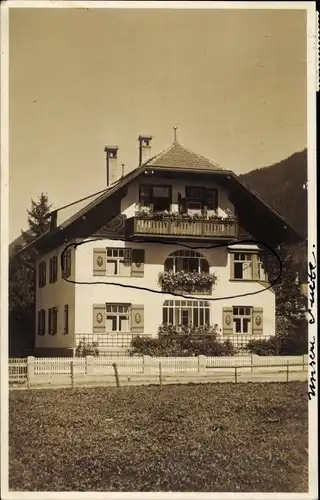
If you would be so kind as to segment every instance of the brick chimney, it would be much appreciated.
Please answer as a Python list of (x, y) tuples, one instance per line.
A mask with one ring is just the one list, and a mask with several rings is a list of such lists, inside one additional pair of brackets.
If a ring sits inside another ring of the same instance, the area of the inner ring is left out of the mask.
[(107, 186), (114, 183), (115, 182), (121, 177), (120, 171), (118, 167), (118, 146), (106, 146), (104, 150), (106, 153), (106, 180)]
[(139, 166), (143, 164), (145, 161), (151, 157), (151, 144), (152, 136), (146, 135), (139, 135), (138, 139), (139, 143)]

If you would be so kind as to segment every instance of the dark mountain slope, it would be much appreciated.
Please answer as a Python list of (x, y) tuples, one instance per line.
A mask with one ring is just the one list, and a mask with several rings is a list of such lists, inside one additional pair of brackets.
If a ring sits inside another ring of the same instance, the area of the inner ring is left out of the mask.
[[(306, 187), (307, 177), (307, 150), (305, 149), (273, 165), (254, 170), (239, 176), (243, 181), (258, 192), (266, 201), (282, 214), (298, 228), (301, 232), (307, 236), (307, 191)], [(301, 281), (307, 282), (307, 250), (306, 241), (289, 247), (294, 254), (297, 267)]]

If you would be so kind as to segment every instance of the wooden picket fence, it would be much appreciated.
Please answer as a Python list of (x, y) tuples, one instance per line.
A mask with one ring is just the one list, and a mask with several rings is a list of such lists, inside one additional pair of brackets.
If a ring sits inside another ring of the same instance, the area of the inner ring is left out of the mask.
[(36, 384), (42, 380), (62, 380), (63, 376), (71, 377), (72, 381), (76, 378), (84, 380), (86, 376), (92, 376), (97, 380), (115, 376), (115, 364), (118, 375), (150, 377), (150, 379), (159, 374), (159, 366), (163, 376), (196, 376), (200, 374), (207, 376), (217, 373), (224, 374), (233, 373), (268, 372), (275, 373), (285, 371), (304, 371), (308, 369), (308, 356), (259, 356), (253, 355), (230, 357), (208, 357), (204, 356), (192, 357), (160, 357), (140, 356), (94, 357), (93, 356), (68, 358), (39, 358), (29, 357), (25, 359), (9, 359), (9, 383), (14, 385), (19, 384)]

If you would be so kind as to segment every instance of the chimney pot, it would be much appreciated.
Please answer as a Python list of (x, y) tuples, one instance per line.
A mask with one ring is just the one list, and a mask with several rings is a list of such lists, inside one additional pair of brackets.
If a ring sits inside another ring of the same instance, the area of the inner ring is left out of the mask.
[(150, 135), (139, 135), (138, 139), (139, 143), (139, 166), (141, 166), (151, 155), (151, 146), (152, 136)]
[(108, 186), (116, 181), (120, 176), (118, 170), (118, 146), (112, 146), (108, 145), (110, 146), (105, 146), (104, 152), (105, 150), (106, 154), (106, 176), (107, 186)]

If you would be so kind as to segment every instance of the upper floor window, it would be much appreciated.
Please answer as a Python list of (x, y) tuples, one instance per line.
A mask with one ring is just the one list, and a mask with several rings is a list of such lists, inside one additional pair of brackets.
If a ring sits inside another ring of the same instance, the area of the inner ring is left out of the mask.
[(262, 255), (257, 252), (230, 252), (231, 260), (231, 278), (234, 279), (251, 280), (255, 280), (266, 281), (267, 279), (266, 271), (265, 270)]
[(131, 249), (121, 248), (107, 248), (107, 275), (120, 276), (130, 276), (131, 256)]
[(210, 305), (208, 301), (171, 300), (166, 300), (163, 305), (163, 324), (170, 324), (176, 326), (185, 326), (189, 325), (198, 326), (210, 325)]
[(149, 207), (153, 210), (157, 212), (159, 211), (170, 210), (171, 206), (172, 198), (172, 187), (168, 185), (161, 185), (157, 186), (147, 185), (139, 185), (139, 202), (140, 206), (145, 207)]
[(46, 285), (46, 263), (47, 262), (43, 261), (39, 263), (38, 272), (38, 285), (40, 289)]
[(63, 278), (69, 278), (71, 275), (71, 248), (67, 248), (63, 253)]
[(164, 267), (165, 272), (172, 271), (176, 272), (180, 271), (191, 272), (202, 272), (209, 273), (209, 266), (208, 262), (200, 253), (190, 250), (179, 250), (169, 255), (165, 262)]
[(49, 283), (53, 283), (57, 281), (58, 263), (58, 258), (59, 257), (55, 256), (51, 258), (50, 257), (49, 268)]
[(251, 280), (253, 279), (252, 266), (252, 254), (240, 253), (235, 253), (234, 256), (234, 278), (237, 279), (244, 279)]
[(217, 189), (212, 188), (198, 187), (186, 187), (186, 206), (187, 210), (205, 210), (203, 209), (212, 210), (216, 210), (218, 206), (218, 193)]
[(260, 254), (258, 254), (257, 271), (258, 279), (262, 281), (266, 281), (267, 279), (266, 271), (265, 270), (262, 255)]

